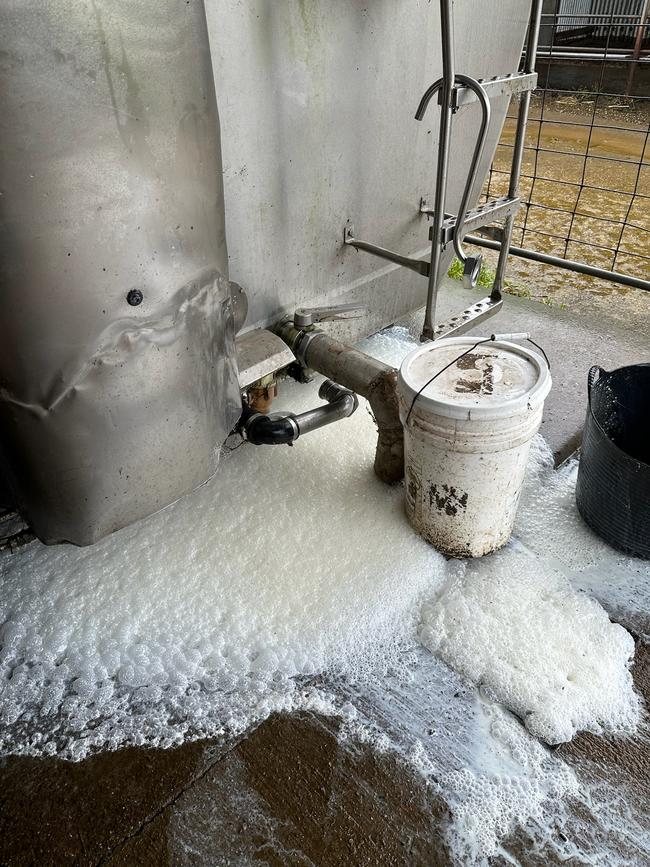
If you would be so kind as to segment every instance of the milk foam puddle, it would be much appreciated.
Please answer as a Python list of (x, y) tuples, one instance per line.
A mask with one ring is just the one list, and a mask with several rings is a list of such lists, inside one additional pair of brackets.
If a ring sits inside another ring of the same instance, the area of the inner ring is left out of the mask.
[[(1, 560), (0, 747), (3, 752), (81, 759), (91, 752), (134, 744), (170, 746), (191, 738), (239, 735), (273, 712), (304, 708), (343, 715), (348, 734), (399, 753), (410, 766), (435, 780), (454, 817), (448, 832), (459, 862), (490, 856), (516, 827), (550, 829), (552, 822), (569, 823), (561, 804), (585, 797), (585, 781), (543, 745), (569, 740), (579, 729), (619, 737), (637, 729), (643, 712), (629, 672), (634, 646), (631, 636), (607, 617), (646, 611), (650, 571), (646, 565), (620, 557), (584, 528), (573, 506), (574, 466), (556, 473), (541, 439), (534, 446), (513, 542), (501, 552), (472, 563), (448, 562), (415, 534), (404, 517), (401, 487), (387, 488), (372, 473), (376, 429), (364, 403), (352, 418), (301, 438), (293, 448), (243, 447), (224, 456), (215, 479), (173, 506), (86, 549), (33, 545)], [(415, 344), (402, 328), (365, 340), (364, 349), (396, 364)], [(317, 403), (318, 382), (308, 387), (286, 382), (278, 406), (299, 410)], [(418, 714), (404, 714), (411, 693), (430, 716), (449, 720), (436, 736), (423, 737)], [(388, 701), (398, 691), (403, 701)]]

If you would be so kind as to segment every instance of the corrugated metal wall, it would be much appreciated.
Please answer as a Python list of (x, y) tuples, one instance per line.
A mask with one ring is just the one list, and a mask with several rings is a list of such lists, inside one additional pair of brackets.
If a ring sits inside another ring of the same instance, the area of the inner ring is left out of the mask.
[[(558, 24), (556, 32), (560, 33), (589, 26), (595, 28), (591, 34), (597, 38), (607, 38), (607, 34), (610, 24), (616, 24), (615, 18), (621, 16), (620, 24), (611, 28), (610, 38), (634, 38), (636, 34), (636, 28), (631, 16), (641, 16), (643, 0), (559, 0), (557, 12), (558, 16)], [(598, 26), (598, 19), (594, 16), (608, 16), (602, 22), (602, 26)]]

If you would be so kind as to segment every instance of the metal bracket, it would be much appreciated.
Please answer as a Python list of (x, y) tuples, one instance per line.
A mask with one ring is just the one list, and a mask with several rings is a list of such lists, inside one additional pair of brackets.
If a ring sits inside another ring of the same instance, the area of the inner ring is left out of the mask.
[(461, 335), (487, 319), (497, 314), (503, 305), (502, 298), (494, 299), (489, 296), (482, 299), (448, 320), (437, 325), (434, 332), (434, 339)]
[(344, 244), (369, 253), (378, 257), (390, 261), (414, 271), (424, 276), (429, 276), (430, 263), (425, 260), (414, 259), (397, 253), (354, 237), (354, 227), (351, 225), (346, 225), (344, 231)]
[[(516, 214), (520, 206), (520, 199), (503, 196), (484, 203), (468, 211), (463, 224), (464, 233), (474, 231), (493, 222), (504, 219), (508, 216)], [(444, 246), (452, 240), (454, 231), (457, 221), (457, 216), (450, 214), (445, 214), (441, 229), (440, 243)], [(420, 213), (429, 216), (433, 214), (433, 210), (424, 198), (420, 200)], [(432, 230), (430, 230), (430, 240), (432, 240)]]
[(293, 353), (281, 337), (268, 330), (259, 328), (252, 330), (236, 337), (236, 346), (238, 362), (240, 389), (244, 389), (294, 362), (295, 358)]
[[(534, 90), (537, 85), (537, 73), (513, 73), (501, 76), (495, 76), (490, 79), (477, 79), (491, 100), (504, 96), (512, 96), (524, 92)], [(454, 112), (466, 105), (477, 102), (477, 96), (468, 88), (461, 84), (455, 84), (452, 93), (452, 108)], [(442, 91), (438, 97), (439, 104), (442, 104)]]

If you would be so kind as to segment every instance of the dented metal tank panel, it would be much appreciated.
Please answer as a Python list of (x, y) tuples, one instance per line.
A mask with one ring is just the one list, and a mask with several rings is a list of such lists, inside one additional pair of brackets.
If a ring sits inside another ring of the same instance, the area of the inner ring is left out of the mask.
[(207, 480), (216, 470), (219, 448), (240, 414), (224, 218), (219, 125), (203, 3), (194, 0), (4, 0), (0, 9), (0, 142), (0, 440), (2, 473), (15, 501), (42, 541), (89, 543), (160, 508)]
[[(346, 220), (354, 224), (356, 236), (404, 254), (429, 254), (428, 221), (419, 211), (421, 197), (434, 201), (439, 113), (433, 102), (421, 124), (413, 118), (422, 94), (442, 73), (440, 5), (432, 0), (205, 0), (222, 126), (224, 181), (231, 277), (245, 287), (249, 301), (248, 326), (265, 325), (297, 307), (339, 302), (360, 302), (371, 312), (334, 329), (345, 340), (373, 331), (425, 303), (427, 279), (342, 244)], [(518, 70), (531, 6), (530, 0), (457, 0), (453, 3), (456, 71), (477, 77), (500, 75)], [(455, 115), (448, 192), (449, 211), (459, 206), (479, 125), (480, 111), (477, 102)], [(509, 99), (494, 99), (488, 140), (470, 204), (476, 202), (502, 127)]]

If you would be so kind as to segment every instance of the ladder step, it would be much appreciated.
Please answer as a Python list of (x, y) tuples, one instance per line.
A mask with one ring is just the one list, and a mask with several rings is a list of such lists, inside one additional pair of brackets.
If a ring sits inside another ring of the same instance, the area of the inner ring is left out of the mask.
[[(486, 202), (467, 212), (464, 228), (466, 232), (473, 231), (517, 212), (521, 199), (504, 196)], [(451, 241), (458, 217), (454, 215), (447, 215), (443, 222), (441, 230), (441, 242), (444, 246)], [(431, 214), (433, 210), (424, 204), (421, 208), (422, 213)], [(432, 226), (429, 235), (431, 240)]]
[(447, 321), (436, 325), (434, 336), (435, 339), (460, 335), (470, 330), (483, 321), (493, 316), (499, 312), (503, 304), (502, 298), (493, 299), (489, 296), (472, 305)]
[[(489, 99), (495, 99), (501, 96), (512, 96), (527, 91), (534, 90), (537, 85), (537, 73), (513, 73), (508, 75), (496, 76), (490, 79), (478, 79), (480, 83), (486, 91)], [(466, 105), (478, 101), (475, 93), (470, 89), (462, 85), (455, 85), (453, 89), (452, 102), (452, 107), (456, 110)], [(438, 101), (441, 105), (442, 91)]]

